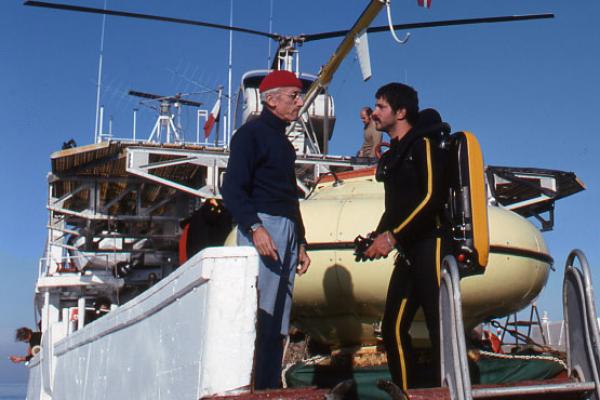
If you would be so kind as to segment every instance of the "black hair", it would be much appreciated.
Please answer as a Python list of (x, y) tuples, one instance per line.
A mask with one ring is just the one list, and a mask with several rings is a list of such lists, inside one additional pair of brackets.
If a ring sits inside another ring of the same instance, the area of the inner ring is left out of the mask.
[(361, 111), (363, 111), (367, 114), (366, 115), (370, 117), (371, 116), (373, 111), (371, 107), (367, 106), (361, 108)]
[(401, 109), (406, 109), (406, 120), (413, 126), (418, 120), (419, 111), (418, 96), (416, 90), (409, 86), (398, 82), (391, 82), (379, 88), (375, 95), (376, 99), (385, 99), (389, 104), (393, 112), (396, 112)]
[(33, 333), (32, 330), (26, 327), (21, 327), (16, 330), (15, 339), (16, 341), (25, 342), (29, 340), (31, 334)]

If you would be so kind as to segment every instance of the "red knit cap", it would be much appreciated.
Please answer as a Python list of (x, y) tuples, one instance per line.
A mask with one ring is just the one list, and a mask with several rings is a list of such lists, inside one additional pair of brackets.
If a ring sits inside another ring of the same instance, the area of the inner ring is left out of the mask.
[(301, 81), (297, 78), (295, 74), (289, 71), (285, 70), (275, 70), (268, 74), (262, 81), (259, 87), (259, 92), (264, 92), (271, 89), (282, 87), (296, 87), (302, 90), (302, 85)]

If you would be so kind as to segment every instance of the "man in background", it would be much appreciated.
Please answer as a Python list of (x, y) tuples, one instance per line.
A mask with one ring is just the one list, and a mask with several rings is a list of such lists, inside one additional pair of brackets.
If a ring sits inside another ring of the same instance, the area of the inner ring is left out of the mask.
[(35, 346), (40, 346), (41, 340), (41, 332), (34, 332), (30, 329), (26, 327), (22, 327), (18, 329), (17, 328), (15, 337), (16, 341), (29, 343), (27, 354), (24, 356), (20, 356), (12, 355), (8, 358), (14, 363), (27, 362), (33, 357), (33, 350)]
[(357, 154), (358, 157), (376, 158), (375, 150), (376, 146), (382, 141), (382, 133), (376, 129), (375, 124), (371, 117), (373, 110), (369, 107), (363, 107), (360, 111), (359, 115), (363, 125), (363, 143)]

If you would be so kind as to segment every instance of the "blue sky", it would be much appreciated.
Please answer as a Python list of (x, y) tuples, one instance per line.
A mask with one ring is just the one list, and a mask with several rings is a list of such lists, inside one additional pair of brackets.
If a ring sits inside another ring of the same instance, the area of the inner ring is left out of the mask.
[[(330, 152), (351, 155), (360, 147), (361, 133), (357, 115), (360, 106), (372, 104), (374, 91), (387, 81), (405, 81), (419, 90), (422, 107), (436, 107), (455, 130), (470, 130), (479, 137), (487, 164), (559, 169), (576, 172), (589, 189), (557, 203), (555, 230), (544, 235), (558, 266), (538, 304), (554, 319), (560, 319), (562, 267), (570, 248), (583, 248), (593, 265), (600, 265), (600, 219), (596, 208), (600, 201), (598, 134), (600, 34), (596, 19), (600, 12), (598, 1), (480, 0), (435, 1), (429, 10), (417, 7), (415, 1), (395, 0), (392, 5), (394, 23), (473, 17), (551, 12), (557, 14), (554, 20), (415, 30), (407, 45), (394, 44), (388, 32), (369, 36), (374, 77), (364, 84), (353, 55), (344, 62), (330, 86), (338, 118)], [(2, 2), (0, 14), (0, 118), (4, 126), (0, 154), (0, 180), (3, 194), (0, 200), (0, 268), (4, 277), (0, 281), (0, 381), (25, 380), (25, 369), (9, 365), (6, 356), (25, 347), (13, 342), (14, 327), (33, 324), (32, 296), (38, 261), (45, 243), (47, 173), (50, 169), (49, 155), (72, 137), (81, 145), (93, 142), (95, 95), (101, 16), (25, 7), (13, 0)], [(120, 137), (131, 137), (132, 108), (139, 107), (138, 136), (148, 135), (155, 119), (154, 110), (138, 105), (138, 100), (126, 95), (129, 89), (161, 94), (200, 92), (227, 83), (227, 33), (208, 29), (112, 17), (107, 19), (102, 100), (107, 116), (113, 116), (113, 133)], [(363, 0), (290, 2), (274, 1), (273, 32), (291, 34), (347, 29), (366, 5)], [(125, 2), (107, 1), (110, 8), (228, 24), (230, 1), (183, 1), (133, 0)], [(234, 88), (243, 72), (267, 66), (268, 39), (236, 33), (234, 37)], [(234, 1), (234, 24), (267, 32), (269, 28), (270, 0)], [(340, 41), (333, 39), (302, 46), (301, 70), (315, 74)], [(189, 136), (196, 130), (191, 111), (183, 112), (183, 125)], [(213, 95), (198, 94), (189, 98), (212, 105)], [(102, 8), (103, 0), (93, 0), (84, 5)], [(387, 24), (384, 11), (375, 24)], [(594, 269), (596, 286), (600, 280), (600, 273)]]

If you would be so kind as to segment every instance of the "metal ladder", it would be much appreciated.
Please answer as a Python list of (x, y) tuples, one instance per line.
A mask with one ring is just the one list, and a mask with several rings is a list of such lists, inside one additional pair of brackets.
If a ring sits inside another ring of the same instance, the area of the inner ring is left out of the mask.
[(589, 265), (585, 256), (580, 250), (573, 250), (567, 258), (563, 283), (563, 302), (567, 341), (568, 372), (570, 380), (563, 383), (541, 383), (533, 385), (515, 385), (499, 387), (472, 387), (469, 373), (462, 315), (459, 272), (457, 262), (453, 256), (447, 256), (443, 261), (440, 285), (440, 318), (442, 386), (448, 389), (451, 399), (457, 400), (486, 399), (502, 399), (516, 396), (539, 395), (560, 396), (565, 399), (577, 396), (593, 400), (600, 400), (600, 381), (599, 377), (600, 357), (600, 340)]

